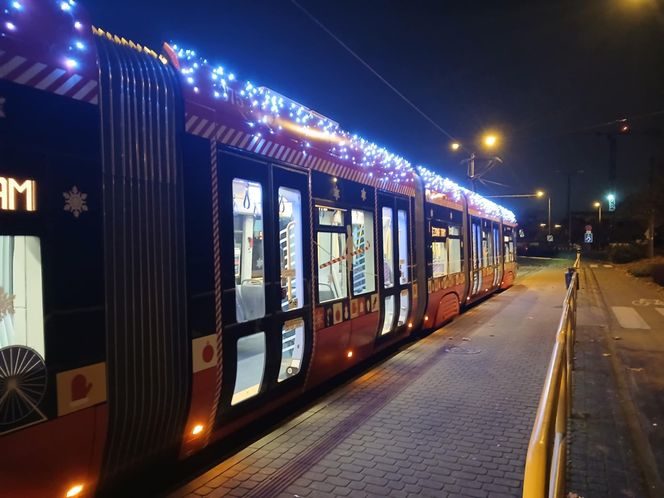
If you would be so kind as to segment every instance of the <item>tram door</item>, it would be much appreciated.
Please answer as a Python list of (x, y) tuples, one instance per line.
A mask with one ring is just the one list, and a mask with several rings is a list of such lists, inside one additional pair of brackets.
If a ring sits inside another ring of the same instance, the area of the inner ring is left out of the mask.
[(407, 323), (412, 305), (411, 284), (412, 280), (410, 258), (410, 220), (409, 205), (408, 200), (381, 193), (378, 197), (378, 228), (379, 233), (378, 240), (381, 247), (381, 263), (379, 267), (379, 281), (381, 305), (381, 316), (378, 333), (379, 337), (392, 331), (402, 329)]
[(310, 294), (310, 246), (306, 241), (309, 236), (309, 198), (307, 174), (226, 152), (222, 152), (219, 159), (221, 203), (220, 209), (223, 304), (223, 368), (220, 416), (229, 411), (243, 412), (255, 406), (267, 393), (302, 385), (311, 347)]

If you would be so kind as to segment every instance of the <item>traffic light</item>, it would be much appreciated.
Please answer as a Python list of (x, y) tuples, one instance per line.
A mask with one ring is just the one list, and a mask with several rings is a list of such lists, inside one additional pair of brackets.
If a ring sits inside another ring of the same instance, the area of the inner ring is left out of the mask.
[(624, 119), (619, 122), (618, 131), (618, 133), (622, 135), (626, 135), (630, 133), (631, 132), (631, 128), (629, 122), (625, 119)]
[(608, 210), (611, 212), (615, 211), (616, 207), (616, 198), (614, 194), (611, 193), (606, 196), (608, 203)]

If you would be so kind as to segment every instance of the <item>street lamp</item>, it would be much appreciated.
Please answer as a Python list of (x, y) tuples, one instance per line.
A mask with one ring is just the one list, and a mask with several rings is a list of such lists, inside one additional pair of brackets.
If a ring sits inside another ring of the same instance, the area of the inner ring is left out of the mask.
[(597, 201), (595, 201), (593, 205), (594, 207), (598, 208), (598, 220), (599, 224), (601, 224), (602, 218), (602, 206), (601, 202)]
[[(468, 152), (470, 152), (469, 158), (462, 161), (468, 163), (467, 175), (470, 181), (472, 191), (476, 191), (475, 181), (487, 173), (498, 163), (503, 163), (502, 159), (498, 156), (494, 156), (487, 158), (480, 158), (474, 150), (467, 149), (468, 147), (457, 141), (450, 143), (450, 149), (455, 152), (464, 149)], [(482, 136), (480, 143), (487, 149), (492, 149), (497, 145), (499, 140), (497, 135), (494, 133), (489, 133)], [(482, 171), (476, 174), (475, 163), (475, 159), (483, 159), (487, 161), (486, 165)]]

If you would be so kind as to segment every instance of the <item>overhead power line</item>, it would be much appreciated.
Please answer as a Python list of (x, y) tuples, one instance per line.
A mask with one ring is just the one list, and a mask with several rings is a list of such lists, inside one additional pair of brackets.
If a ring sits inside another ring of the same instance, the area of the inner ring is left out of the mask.
[(300, 10), (347, 51), (373, 74), (425, 119), (439, 131), (454, 141), (455, 137), (436, 122), (380, 74), (368, 63), (347, 45), (337, 36), (310, 12), (295, 0), (290, 0), (292, 4), (296, 6)]

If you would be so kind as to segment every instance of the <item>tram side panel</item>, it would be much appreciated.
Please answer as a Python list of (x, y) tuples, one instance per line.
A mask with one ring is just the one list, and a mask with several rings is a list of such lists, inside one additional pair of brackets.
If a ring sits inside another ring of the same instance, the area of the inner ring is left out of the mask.
[(427, 279), (428, 303), (423, 324), (424, 328), (430, 328), (437, 327), (460, 313), (461, 302), (464, 295), (466, 283), (466, 266), (463, 235), (464, 231), (463, 213), (459, 205), (457, 209), (453, 205), (443, 206), (432, 203), (427, 203), (425, 208), (427, 232), (427, 264), (426, 273)]
[[(4, 102), (0, 128), (0, 292), (4, 304), (0, 306), (0, 362), (5, 373), (8, 363), (13, 363), (15, 383), (0, 403), (0, 480), (3, 494), (10, 496), (64, 496), (71, 487), (83, 483), (89, 488), (93, 487), (101, 465), (107, 422), (105, 319), (102, 229), (102, 207), (101, 170), (99, 158), (99, 114), (95, 106), (0, 80), (0, 98)], [(17, 366), (19, 358), (23, 359), (24, 372)]]

